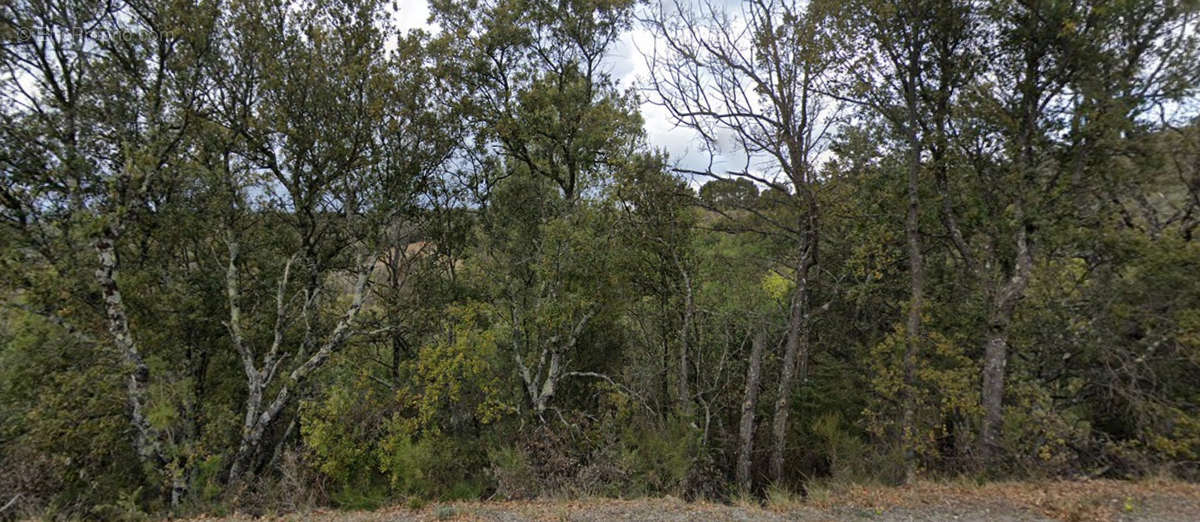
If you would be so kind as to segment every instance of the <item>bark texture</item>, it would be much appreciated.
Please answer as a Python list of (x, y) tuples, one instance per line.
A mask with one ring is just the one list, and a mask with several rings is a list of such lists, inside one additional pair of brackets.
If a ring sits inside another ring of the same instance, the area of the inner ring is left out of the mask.
[[(686, 270), (679, 266), (685, 289), (685, 299), (682, 325), (680, 329), (680, 336), (681, 344), (680, 349), (678, 394), (681, 405), (681, 410), (685, 416), (691, 416), (694, 410), (689, 383), (690, 378), (689, 371), (690, 331), (694, 313), (694, 304), (691, 280)], [(679, 265), (678, 257), (675, 264)]]
[(130, 372), (127, 384), (127, 399), (131, 412), (131, 422), (134, 429), (136, 452), (143, 463), (158, 465), (162, 456), (159, 433), (149, 423), (144, 413), (150, 377), (149, 369), (142, 356), (130, 328), (124, 300), (116, 279), (118, 268), (118, 258), (116, 250), (117, 232), (110, 227), (105, 227), (100, 237), (93, 243), (100, 262), (95, 275), (102, 292), (108, 331), (115, 345), (122, 354)]
[(808, 270), (807, 262), (802, 262), (797, 278), (790, 311), (788, 330), (786, 336), (785, 347), (778, 385), (778, 391), (774, 409), (772, 432), (772, 449), (770, 459), (770, 470), (772, 479), (777, 482), (781, 481), (783, 476), (791, 398), (798, 363), (803, 362), (806, 366), (808, 346), (808, 329), (807, 320), (808, 302), (807, 298)]
[(1015, 234), (1017, 252), (1013, 272), (994, 295), (988, 317), (988, 333), (984, 346), (984, 361), (982, 375), (981, 401), (984, 412), (980, 441), (980, 455), (984, 462), (990, 461), (997, 455), (999, 448), (998, 436), (1003, 426), (1003, 399), (1005, 384), (1009, 329), (1017, 304), (1023, 296), (1032, 270), (1032, 256), (1028, 243), (1028, 232), (1023, 224)]
[[(242, 361), (248, 389), (240, 444), (230, 467), (229, 480), (231, 484), (241, 483), (248, 471), (248, 465), (259, 456), (263, 442), (263, 436), (278, 418), (288, 404), (294, 389), (306, 380), (308, 376), (322, 366), (334, 352), (341, 348), (352, 333), (354, 322), (365, 301), (366, 289), (374, 265), (372, 257), (366, 256), (359, 259), (357, 277), (349, 306), (324, 340), (313, 339), (311, 329), (301, 341), (298, 354), (305, 354), (303, 346), (320, 346), (315, 352), (286, 375), (270, 402), (264, 405), (264, 394), (273, 383), (283, 362), (288, 358), (288, 354), (281, 351), (287, 314), (285, 295), (295, 256), (285, 266), (276, 296), (276, 318), (273, 341), (261, 364), (242, 336), (240, 296), (239, 292), (238, 243), (231, 235), (229, 241), (229, 263), (227, 269), (227, 294), (230, 310), (228, 326), (234, 346)], [(313, 302), (311, 296), (305, 303)]]
[[(921, 317), (923, 306), (924, 269), (919, 226), (919, 188), (921, 165), (921, 145), (914, 127), (916, 115), (914, 109), (909, 131), (909, 152), (907, 180), (908, 201), (905, 228), (909, 260), (910, 298), (906, 323), (906, 339), (903, 361), (902, 415), (900, 433), (904, 462), (904, 484), (910, 483), (915, 479), (916, 463), (914, 434), (915, 400), (914, 393), (916, 365), (921, 338)], [(912, 101), (909, 106), (915, 108), (916, 101)]]
[(739, 446), (736, 469), (736, 479), (738, 487), (743, 491), (749, 491), (752, 485), (751, 474), (751, 467), (753, 459), (753, 443), (755, 428), (755, 414), (760, 386), (761, 372), (761, 362), (766, 341), (766, 332), (760, 330), (753, 338), (751, 352), (746, 376), (739, 429)]
[[(580, 372), (568, 372), (563, 359), (564, 354), (570, 351), (576, 344), (579, 336), (595, 313), (590, 310), (580, 318), (568, 333), (565, 339), (555, 335), (541, 348), (537, 365), (533, 367), (528, 366), (519, 345), (514, 346), (513, 354), (533, 412), (540, 417), (544, 414), (556, 393), (559, 382), (568, 375)], [(514, 312), (513, 316), (515, 322), (518, 315)], [(548, 358), (549, 364), (545, 364)]]

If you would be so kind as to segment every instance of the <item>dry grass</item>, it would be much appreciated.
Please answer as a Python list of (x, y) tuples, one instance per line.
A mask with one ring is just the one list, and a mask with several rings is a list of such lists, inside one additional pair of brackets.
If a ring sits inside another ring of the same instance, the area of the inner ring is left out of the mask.
[[(729, 504), (684, 501), (673, 497), (629, 500), (591, 498), (587, 499), (496, 502), (463, 502), (432, 504), (421, 509), (395, 507), (369, 512), (343, 512), (323, 510), (284, 516), (277, 520), (335, 520), (339, 522), (370, 522), (388, 520), (824, 520), (1053, 520), (1078, 521), (1155, 520), (1200, 520), (1200, 485), (1167, 480), (1132, 481), (1091, 481), (1001, 482), (978, 484), (967, 481), (923, 482), (903, 487), (844, 484), (817, 484), (810, 486), (808, 498), (773, 490), (763, 504), (744, 498)], [(250, 520), (245, 516), (223, 520)]]
[(851, 508), (888, 512), (898, 508), (915, 509), (941, 508), (951, 510), (967, 507), (993, 506), (1002, 509), (1019, 509), (1055, 520), (1078, 521), (1136, 519), (1200, 520), (1200, 484), (1160, 479), (1138, 481), (1120, 481), (1114, 480), (993, 482), (980, 484), (969, 481), (935, 482), (920, 482), (909, 486), (897, 487), (862, 485), (821, 485), (811, 488), (805, 504), (818, 510), (831, 512)]

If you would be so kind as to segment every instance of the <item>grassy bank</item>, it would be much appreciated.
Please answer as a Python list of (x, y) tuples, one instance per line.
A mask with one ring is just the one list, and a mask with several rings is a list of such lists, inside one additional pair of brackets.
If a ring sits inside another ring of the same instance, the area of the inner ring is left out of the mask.
[[(281, 520), (333, 520), (344, 522), (399, 520), (812, 520), (969, 520), (988, 521), (1049, 520), (1082, 521), (1131, 520), (1188, 521), (1200, 519), (1200, 485), (1168, 480), (1123, 481), (1093, 480), (1089, 481), (1052, 481), (1000, 482), (981, 484), (967, 481), (923, 482), (904, 487), (839, 484), (824, 484), (812, 486), (807, 497), (775, 493), (760, 501), (743, 498), (724, 504), (708, 502), (688, 502), (672, 497), (636, 499), (589, 499), (500, 502), (481, 501), (433, 504), (417, 509), (400, 506), (373, 511), (315, 511), (266, 517)], [(222, 518), (201, 518), (193, 520), (253, 520), (248, 515)]]

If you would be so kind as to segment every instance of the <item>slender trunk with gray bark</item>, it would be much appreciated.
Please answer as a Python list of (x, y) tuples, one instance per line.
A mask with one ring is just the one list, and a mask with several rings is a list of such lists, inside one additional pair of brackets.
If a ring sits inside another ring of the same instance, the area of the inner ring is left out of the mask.
[[(95, 274), (103, 295), (108, 330), (115, 344), (132, 370), (127, 385), (127, 396), (135, 438), (134, 444), (136, 453), (143, 464), (159, 469), (166, 465), (160, 431), (151, 425), (145, 414), (150, 373), (130, 328), (124, 300), (116, 279), (119, 267), (115, 244), (119, 234), (110, 226), (106, 226), (94, 244), (100, 263)], [(169, 502), (172, 508), (178, 507), (188, 492), (188, 475), (190, 471), (181, 457), (176, 457), (170, 470)], [(186, 428), (180, 436), (186, 437), (190, 435)]]
[(807, 359), (808, 340), (807, 309), (807, 263), (802, 260), (793, 295), (786, 338), (784, 355), (781, 367), (776, 400), (774, 407), (772, 433), (772, 449), (770, 459), (770, 469), (772, 480), (778, 483), (783, 479), (784, 463), (792, 389), (798, 363)]
[[(357, 279), (350, 304), (318, 350), (287, 374), (271, 402), (263, 405), (263, 393), (272, 384), (283, 361), (288, 357), (280, 351), (285, 323), (285, 291), (290, 273), (291, 261), (286, 265), (276, 296), (276, 322), (272, 344), (259, 367), (254, 355), (242, 336), (237, 267), (238, 247), (236, 240), (230, 235), (230, 260), (227, 269), (227, 293), (230, 309), (229, 328), (234, 346), (241, 357), (248, 384), (248, 395), (241, 439), (229, 471), (229, 483), (236, 485), (244, 478), (248, 464), (255, 461), (261, 450), (263, 436), (289, 403), (293, 389), (302, 384), (310, 374), (322, 366), (349, 338), (355, 320), (365, 301), (366, 289), (374, 265), (372, 256), (365, 256), (359, 259)], [(305, 338), (300, 345), (317, 344), (317, 339)]]
[[(594, 315), (594, 311), (587, 311), (567, 334), (566, 340), (554, 335), (541, 349), (536, 367), (530, 367), (522, 354), (522, 348), (514, 338), (513, 356), (534, 413), (540, 418), (549, 407), (550, 402), (556, 394), (559, 382), (570, 373), (578, 372), (567, 372), (567, 366), (562, 359), (564, 355), (574, 349), (580, 335)], [(518, 314), (513, 310), (514, 329), (519, 329)], [(549, 363), (543, 375), (542, 366), (549, 357)]]
[(116, 346), (121, 352), (125, 361), (130, 367), (130, 374), (127, 383), (127, 398), (131, 411), (131, 422), (134, 428), (135, 450), (143, 463), (158, 465), (161, 458), (160, 438), (157, 430), (151, 426), (144, 413), (146, 404), (150, 374), (149, 369), (142, 356), (130, 328), (123, 297), (116, 280), (118, 262), (115, 244), (117, 239), (117, 233), (111, 227), (105, 226), (101, 237), (96, 240), (94, 246), (98, 254), (99, 264), (95, 274), (103, 295), (108, 330)]
[(679, 372), (679, 398), (682, 407), (681, 411), (685, 416), (690, 417), (694, 411), (690, 393), (688, 359), (690, 344), (690, 333), (692, 320), (694, 313), (694, 305), (691, 281), (687, 272), (680, 265), (680, 271), (685, 287), (685, 300), (683, 314), (683, 321), (680, 331), (681, 344), (680, 349)]
[[(1015, 257), (1011, 275), (992, 295), (982, 374), (981, 399), (984, 415), (980, 436), (980, 459), (986, 464), (994, 458), (999, 448), (998, 436), (1003, 424), (1003, 395), (1008, 346), (1008, 330), (1017, 304), (1023, 297), (1032, 268), (1032, 253), (1029, 246), (1029, 228), (1025, 213), (1025, 202), (1019, 195), (1012, 205), (1017, 228), (1014, 233)], [(1025, 53), (1025, 77), (1019, 85), (1021, 100), (1017, 132), (1014, 137), (1020, 151), (1014, 160), (1018, 182), (1036, 187), (1034, 176), (1036, 161), (1035, 144), (1040, 114), (1039, 102), (1041, 95), (1037, 80), (1043, 57), (1041, 53)]]
[(906, 325), (906, 340), (902, 363), (903, 383), (901, 392), (902, 406), (900, 434), (904, 463), (903, 483), (911, 483), (915, 477), (916, 467), (915, 442), (915, 373), (921, 335), (920, 331), (923, 302), (924, 271), (919, 228), (919, 185), (921, 165), (921, 146), (916, 135), (914, 114), (908, 132), (909, 152), (907, 180), (908, 204), (905, 227), (909, 260), (910, 296)]
[(761, 362), (766, 341), (766, 335), (764, 330), (760, 330), (753, 338), (750, 359), (748, 364), (739, 430), (739, 446), (736, 470), (736, 478), (738, 487), (743, 491), (749, 491), (751, 487), (751, 470), (755, 424), (755, 413), (760, 385), (760, 378)]
[(984, 361), (982, 373), (981, 401), (984, 412), (979, 448), (980, 456), (984, 463), (990, 462), (998, 452), (999, 446), (998, 437), (1003, 425), (1003, 399), (1007, 358), (1009, 329), (1017, 302), (1023, 297), (1032, 269), (1032, 256), (1028, 246), (1028, 234), (1023, 223), (1016, 233), (1016, 260), (1012, 275), (995, 294), (988, 317), (988, 334), (984, 346)]

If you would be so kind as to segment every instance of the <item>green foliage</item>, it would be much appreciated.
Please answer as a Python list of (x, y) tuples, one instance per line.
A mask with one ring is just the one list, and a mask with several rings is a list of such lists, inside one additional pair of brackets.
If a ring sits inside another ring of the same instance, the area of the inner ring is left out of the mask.
[(640, 496), (667, 493), (679, 496), (683, 495), (684, 482), (699, 457), (699, 441), (700, 435), (687, 419), (675, 418), (664, 427), (656, 426), (634, 426), (627, 428), (621, 439), (621, 450), (620, 465), (629, 475), (629, 483), (622, 489), (624, 494)]
[(903, 326), (897, 325), (893, 331), (870, 351), (872, 400), (864, 413), (868, 431), (880, 441), (896, 440), (894, 433), (899, 427), (901, 401), (904, 394), (911, 394), (919, 416), (913, 424), (914, 451), (926, 460), (940, 455), (939, 441), (955, 436), (953, 423), (947, 423), (946, 419), (954, 419), (958, 422), (971, 422), (979, 416), (979, 403), (976, 379), (980, 371), (977, 362), (968, 357), (960, 346), (937, 332), (928, 332), (911, 387), (904, 383), (900, 362), (904, 348)]
[(392, 490), (403, 494), (430, 499), (474, 500), (480, 498), (489, 484), (482, 471), (486, 457), (476, 440), (426, 436), (415, 440), (401, 433), (393, 432), (383, 441), (379, 450), (380, 470), (387, 475)]
[(225, 468), (224, 463), (219, 456), (211, 456), (196, 465), (194, 482), (196, 491), (197, 502), (202, 505), (209, 505), (217, 501), (224, 492), (220, 477)]
[(447, 310), (450, 332), (419, 351), (413, 372), (414, 388), (419, 391), (413, 407), (418, 413), (415, 420), (421, 429), (434, 432), (451, 431), (458, 418), (469, 417), (482, 424), (492, 423), (514, 412), (498, 371), (503, 364), (495, 330), (487, 328), (480, 315), (484, 312), (478, 304)]
[(759, 194), (758, 187), (748, 179), (740, 178), (732, 180), (720, 179), (710, 181), (701, 186), (699, 193), (700, 199), (712, 207), (724, 209), (732, 209), (747, 208), (753, 205)]
[(776, 272), (770, 272), (763, 277), (761, 285), (764, 292), (772, 299), (778, 302), (783, 302), (791, 293), (794, 286), (794, 282)]
[(422, 494), (432, 492), (435, 486), (431, 475), (437, 463), (434, 457), (431, 439), (421, 439), (414, 442), (411, 437), (401, 432), (391, 435), (380, 447), (380, 470), (388, 474), (392, 486), (401, 492)]
[[(1152, 110), (1194, 111), (1199, 43), (1193, 6), (1168, 2), (785, 1), (747, 4), (744, 9), (641, 11), (633, 0), (431, 0), (438, 35), (398, 31), (388, 6), (378, 0), (186, 2), (45, 0), (0, 6), (0, 502), (20, 498), (6, 517), (141, 519), (239, 510), (258, 516), (328, 505), (352, 509), (464, 499), (573, 495), (726, 497), (743, 451), (741, 423), (752, 415), (749, 494), (793, 503), (800, 481), (903, 481), (914, 464), (924, 476), (1135, 476), (1164, 472), (1200, 478), (1200, 123)], [(707, 168), (652, 148), (639, 109), (646, 100), (666, 109), (669, 122), (697, 131), (697, 150), (721, 152)], [(635, 23), (658, 37), (689, 35), (654, 50), (648, 90), (633, 90), (607, 66)], [(776, 403), (790, 408), (782, 432), (786, 477), (767, 484)], [(780, 386), (789, 330), (804, 342), (794, 386)], [(922, 284), (921, 332), (910, 348), (901, 320)], [(983, 369), (1000, 370), (999, 395), (983, 389)], [(990, 411), (1000, 422), (994, 446), (983, 446)], [(439, 520), (460, 515), (444, 504), (432, 510)], [(707, 110), (718, 96), (738, 111)]]
[(110, 354), (96, 352), (93, 345), (83, 342), (40, 318), (19, 312), (4, 313), (5, 333), (0, 339), (0, 421), (0, 462), (9, 472), (0, 481), (0, 490), (24, 493), (62, 516), (84, 516), (92, 506), (119, 498), (140, 499), (127, 493), (138, 488), (143, 473), (154, 471), (141, 469), (126, 442), (125, 404), (121, 399), (122, 381), (111, 371), (119, 365)]
[[(1004, 432), (1004, 439), (1013, 458), (1013, 462), (1024, 476), (1054, 476), (1067, 473), (1078, 464), (1078, 457), (1074, 449), (1084, 445), (1090, 435), (1088, 422), (1080, 418), (1074, 411), (1055, 408), (1046, 390), (1034, 382), (1025, 381), (1015, 383), (1008, 388), (1010, 405), (1006, 410)], [(993, 474), (1005, 470), (994, 468)]]
[(869, 480), (878, 470), (873, 464), (869, 448), (864, 440), (851, 427), (846, 425), (840, 413), (830, 412), (819, 416), (814, 420), (809, 428), (818, 449), (829, 461), (829, 475), (836, 481)]
[[(1039, 415), (1047, 419), (1025, 424), (1026, 429), (1042, 426), (1064, 434), (1039, 438), (1078, 449), (1085, 440), (1103, 440), (1103, 446), (1077, 455), (1097, 469), (1116, 468), (1131, 474), (1152, 472), (1166, 461), (1197, 453), (1195, 388), (1180, 382), (1196, 378), (1195, 312), (1200, 304), (1195, 298), (1196, 246), (1167, 236), (1156, 240), (1116, 229), (1103, 236), (1094, 248), (1110, 258), (1112, 263), (1094, 267), (1079, 259), (1047, 271), (1034, 289), (1035, 312), (1022, 334), (1039, 343), (1038, 357), (1044, 358), (1056, 378), (1042, 383), (1032, 377), (1022, 388), (1034, 387), (1039, 395), (1066, 394), (1082, 398), (1073, 408), (1052, 407), (1053, 401), (1043, 397), (1038, 408), (1019, 416)], [(1075, 316), (1068, 310), (1084, 302), (1093, 317), (1086, 319)], [(1064, 290), (1059, 281), (1081, 281)], [(1027, 362), (1018, 368), (1032, 371)]]
[(139, 488), (133, 491), (121, 493), (113, 504), (100, 504), (91, 509), (90, 515), (104, 520), (116, 520), (124, 522), (140, 522), (150, 520), (150, 516), (142, 510), (141, 493), (143, 491)]
[(320, 403), (305, 405), (301, 428), (306, 447), (312, 456), (317, 469), (344, 487), (365, 486), (371, 482), (371, 477), (378, 466), (373, 452), (379, 427), (385, 421), (381, 419), (383, 402), (388, 399), (368, 384), (360, 381), (355, 385), (347, 385), (336, 388)]
[(331, 495), (331, 501), (339, 508), (349, 510), (373, 510), (385, 506), (390, 500), (387, 490), (371, 483), (354, 484), (345, 484)]

